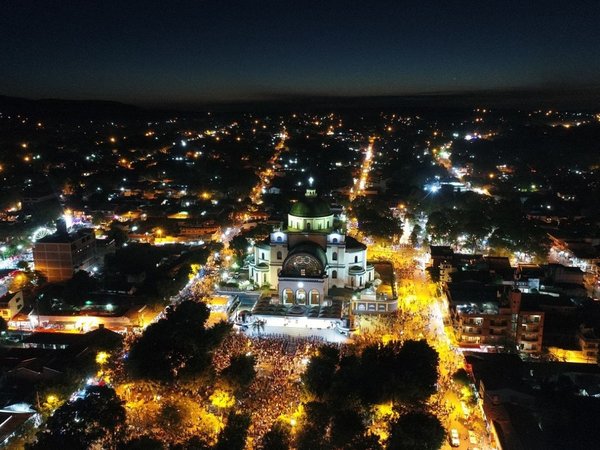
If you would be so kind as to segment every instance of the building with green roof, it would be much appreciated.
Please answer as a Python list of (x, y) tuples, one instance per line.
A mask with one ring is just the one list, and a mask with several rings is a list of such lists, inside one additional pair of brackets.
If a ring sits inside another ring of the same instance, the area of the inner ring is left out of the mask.
[(367, 249), (365, 245), (345, 235), (344, 231), (334, 229), (334, 215), (328, 202), (318, 197), (313, 189), (308, 189), (305, 198), (293, 203), (288, 213), (287, 228), (273, 231), (267, 241), (255, 245), (253, 252), (253, 259), (249, 265), (249, 275), (256, 285), (261, 286), (267, 285), (277, 291), (281, 302), (285, 305), (318, 306), (326, 304), (329, 289), (333, 287), (359, 289), (374, 281), (374, 267), (367, 263)]

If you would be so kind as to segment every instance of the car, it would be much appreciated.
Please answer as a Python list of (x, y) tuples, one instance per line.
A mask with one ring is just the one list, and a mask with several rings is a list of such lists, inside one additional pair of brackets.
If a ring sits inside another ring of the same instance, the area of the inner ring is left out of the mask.
[(464, 401), (461, 401), (461, 406), (464, 418), (467, 419), (469, 418), (470, 414), (469, 408), (468, 407)]
[(451, 446), (455, 447), (459, 447), (460, 445), (460, 440), (458, 430), (453, 428), (450, 432), (450, 440)]
[(469, 430), (468, 432), (469, 438), (470, 443), (474, 445), (478, 444), (478, 440), (476, 435), (473, 431)]

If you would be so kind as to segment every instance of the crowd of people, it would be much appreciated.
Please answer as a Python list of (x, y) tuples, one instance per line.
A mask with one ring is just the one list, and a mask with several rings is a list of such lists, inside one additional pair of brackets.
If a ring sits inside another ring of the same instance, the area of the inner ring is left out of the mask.
[(311, 337), (303, 338), (284, 335), (264, 335), (260, 337), (251, 339), (243, 333), (230, 335), (214, 355), (213, 363), (218, 372), (227, 366), (232, 356), (243, 354), (252, 354), (256, 359), (256, 366), (257, 374), (254, 381), (240, 399), (240, 409), (249, 412), (252, 418), (249, 434), (250, 438), (255, 442), (259, 441), (262, 437), (280, 417), (285, 416), (289, 417), (299, 408), (303, 391), (300, 378), (305, 369), (310, 357), (315, 354), (318, 348), (325, 343), (321, 337)]

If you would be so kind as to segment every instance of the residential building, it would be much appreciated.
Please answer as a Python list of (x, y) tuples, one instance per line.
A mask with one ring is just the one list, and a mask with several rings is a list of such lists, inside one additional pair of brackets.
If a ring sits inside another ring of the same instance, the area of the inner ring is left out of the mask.
[(22, 309), (24, 305), (22, 290), (14, 293), (7, 293), (2, 297), (0, 299), (0, 316), (7, 322), (17, 315)]
[(95, 233), (92, 229), (82, 229), (69, 233), (63, 224), (53, 235), (47, 236), (35, 242), (33, 252), (35, 268), (46, 276), (49, 282), (58, 282), (70, 279), (76, 271), (81, 270), (90, 271), (97, 262)]

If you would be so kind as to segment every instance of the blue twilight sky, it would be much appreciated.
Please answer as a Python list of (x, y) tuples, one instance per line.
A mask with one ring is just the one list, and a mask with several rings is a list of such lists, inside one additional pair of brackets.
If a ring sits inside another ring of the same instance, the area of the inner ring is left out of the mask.
[(504, 0), (389, 1), (285, 0), (273, 1), (211, 0), (182, 1), (90, 0), (4, 0), (0, 17), (0, 94), (31, 97), (92, 98), (139, 103), (250, 100), (302, 95), (382, 95), (520, 88), (568, 88), (600, 84), (600, 1)]

